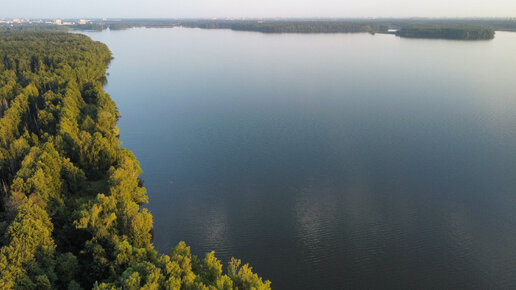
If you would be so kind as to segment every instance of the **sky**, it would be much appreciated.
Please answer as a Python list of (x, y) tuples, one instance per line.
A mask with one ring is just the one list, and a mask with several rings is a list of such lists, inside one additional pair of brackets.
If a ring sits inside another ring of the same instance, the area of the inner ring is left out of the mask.
[(47, 18), (197, 18), (229, 17), (233, 18), (310, 17), (350, 18), (375, 17), (516, 17), (516, 0), (14, 0), (0, 0), (0, 17)]

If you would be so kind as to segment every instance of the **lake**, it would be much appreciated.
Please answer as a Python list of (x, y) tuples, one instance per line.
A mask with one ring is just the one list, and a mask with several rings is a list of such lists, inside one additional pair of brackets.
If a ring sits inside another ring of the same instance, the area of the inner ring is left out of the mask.
[(493, 41), (462, 41), (407, 39), (382, 34), (275, 34), (178, 28), (158, 29), (139, 28), (122, 31), (87, 32), (88, 36), (107, 44), (115, 57), (109, 68), (107, 91), (118, 105), (122, 116), (118, 124), (123, 145), (133, 151), (141, 163), (155, 228), (154, 244), (159, 251), (166, 253), (181, 240), (185, 240), (200, 257), (212, 249), (224, 263), (234, 256), (250, 263), (276, 289), (409, 288), (516, 288), (516, 33), (498, 32)]

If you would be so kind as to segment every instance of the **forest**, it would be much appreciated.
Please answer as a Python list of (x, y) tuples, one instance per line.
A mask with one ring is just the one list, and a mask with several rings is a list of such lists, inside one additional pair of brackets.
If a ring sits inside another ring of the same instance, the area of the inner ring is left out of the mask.
[(120, 116), (116, 105), (103, 89), (106, 71), (112, 57), (108, 47), (83, 35), (59, 32), (23, 31), (5, 31), (0, 33), (0, 272), (0, 289), (270, 289), (271, 281), (265, 281), (255, 273), (250, 266), (233, 257), (225, 268), (212, 251), (201, 259), (195, 256), (183, 241), (167, 254), (158, 253), (152, 245), (152, 232), (153, 216), (142, 206), (149, 201), (140, 176), (142, 171), (136, 158), (128, 149), (121, 148), (116, 123)]
[(402, 28), (396, 32), (396, 36), (411, 38), (431, 38), (446, 39), (469, 40), (486, 40), (493, 39), (495, 35), (495, 31), (491, 29), (487, 28), (459, 27), (447, 26), (442, 26), (435, 25), (431, 26), (407, 26)]

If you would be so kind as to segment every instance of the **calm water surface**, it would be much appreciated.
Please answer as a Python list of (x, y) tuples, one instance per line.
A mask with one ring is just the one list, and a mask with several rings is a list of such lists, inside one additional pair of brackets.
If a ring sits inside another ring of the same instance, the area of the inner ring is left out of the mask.
[(110, 66), (107, 90), (119, 106), (122, 116), (119, 125), (123, 144), (132, 150), (141, 162), (150, 199), (148, 206), (154, 216), (156, 249), (166, 253), (181, 240), (186, 240), (196, 254), (201, 255), (213, 249), (224, 262), (234, 255), (248, 262), (277, 289), (406, 288), (516, 288), (516, 34), (498, 32), (495, 40), (478, 42), (401, 39), (391, 35), (347, 34), (314, 35), (257, 33), (174, 28), (170, 29), (139, 29), (87, 33), (94, 39), (107, 43), (116, 58)]

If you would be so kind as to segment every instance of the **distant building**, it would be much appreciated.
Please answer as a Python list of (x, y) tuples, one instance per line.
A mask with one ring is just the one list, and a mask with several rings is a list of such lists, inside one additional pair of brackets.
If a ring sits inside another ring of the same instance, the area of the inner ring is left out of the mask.
[(89, 22), (87, 20), (81, 19), (78, 21), (78, 24), (83, 25), (87, 24)]
[(54, 24), (58, 25), (62, 25), (62, 20), (60, 19), (56, 19), (54, 22)]

